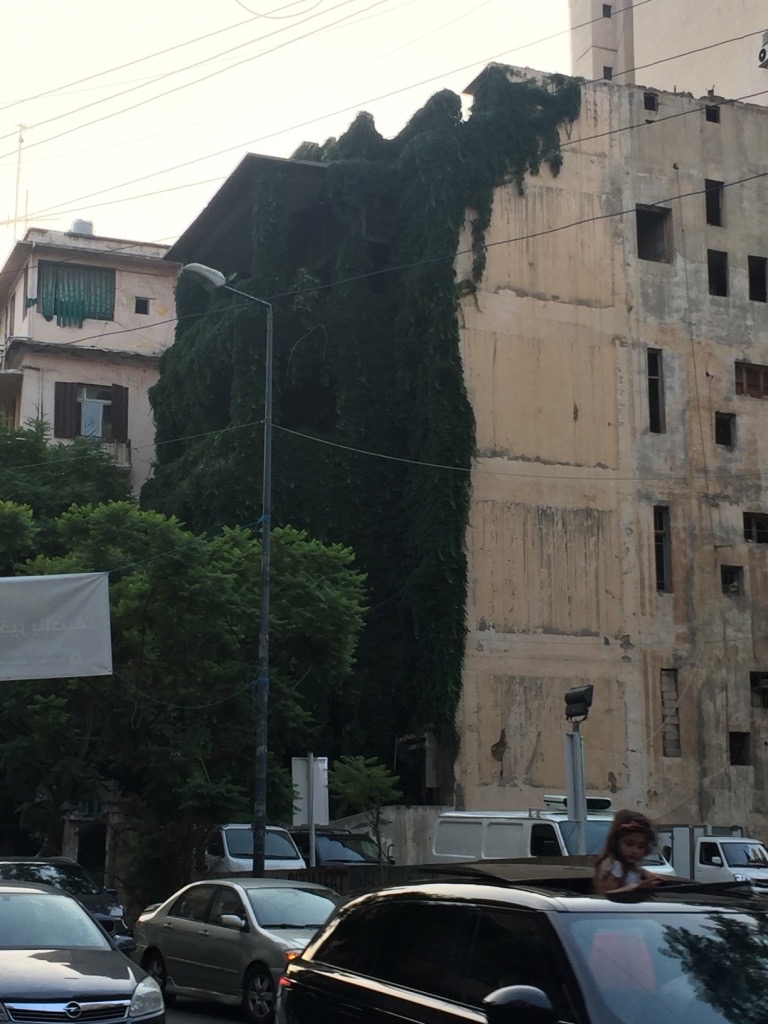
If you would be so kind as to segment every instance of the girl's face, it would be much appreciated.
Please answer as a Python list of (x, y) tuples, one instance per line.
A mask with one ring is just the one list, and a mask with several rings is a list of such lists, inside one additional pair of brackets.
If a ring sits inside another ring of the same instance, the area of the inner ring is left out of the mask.
[(626, 863), (637, 864), (641, 862), (647, 854), (648, 850), (648, 839), (645, 833), (641, 831), (629, 832), (621, 836), (618, 843), (618, 847), (621, 859)]

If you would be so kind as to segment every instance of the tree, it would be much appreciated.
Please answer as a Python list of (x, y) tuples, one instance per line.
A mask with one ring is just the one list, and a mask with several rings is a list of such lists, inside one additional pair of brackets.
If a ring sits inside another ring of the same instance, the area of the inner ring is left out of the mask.
[(380, 864), (386, 855), (382, 837), (381, 826), (386, 823), (382, 817), (382, 808), (388, 804), (397, 803), (403, 796), (398, 787), (400, 779), (374, 757), (344, 755), (338, 760), (333, 762), (329, 777), (329, 787), (335, 799), (337, 816), (364, 812), (377, 845)]
[[(24, 809), (25, 821), (43, 836), (46, 853), (56, 848), (63, 807), (98, 795), (105, 783), (115, 781), (156, 836), (171, 822), (183, 832), (191, 822), (250, 816), (254, 771), (255, 710), (250, 687), (257, 661), (260, 544), (247, 529), (226, 529), (211, 540), (188, 532), (174, 519), (123, 502), (70, 508), (54, 524), (63, 555), (40, 555), (18, 568), (28, 574), (109, 571), (114, 671), (112, 677), (5, 684), (0, 691), (0, 767), (5, 788)], [(364, 609), (363, 577), (354, 569), (352, 552), (338, 546), (325, 546), (289, 528), (273, 530), (273, 563), (269, 780), (268, 809), (272, 820), (290, 818), (293, 799), (289, 755), (305, 748), (319, 716), (342, 695), (353, 661)], [(186, 878), (163, 878), (161, 864), (154, 863), (151, 878), (158, 888), (144, 896), (160, 895)]]

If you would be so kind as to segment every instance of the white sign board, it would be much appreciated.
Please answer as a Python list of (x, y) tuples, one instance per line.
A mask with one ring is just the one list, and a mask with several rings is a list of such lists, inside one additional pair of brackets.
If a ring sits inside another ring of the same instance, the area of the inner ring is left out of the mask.
[(328, 778), (328, 757), (296, 757), (292, 758), (292, 779), (295, 791), (293, 822), (295, 826), (310, 824), (309, 776), (310, 770), (309, 763), (311, 759), (314, 779), (311, 814), (314, 824), (326, 825), (329, 821)]
[(107, 572), (57, 575), (0, 577), (0, 681), (112, 675), (112, 660), (108, 579)]

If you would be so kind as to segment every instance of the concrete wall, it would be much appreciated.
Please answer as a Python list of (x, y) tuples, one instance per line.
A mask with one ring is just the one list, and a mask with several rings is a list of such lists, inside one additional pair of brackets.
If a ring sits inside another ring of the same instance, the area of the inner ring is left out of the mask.
[[(729, 99), (745, 99), (758, 104), (768, 104), (768, 69), (761, 69), (757, 58), (763, 31), (768, 29), (768, 11), (763, 0), (729, 0), (728, 4), (713, 0), (676, 0), (672, 3), (635, 3), (632, 9), (608, 19), (601, 18), (603, 4), (594, 0), (570, 0), (572, 73), (589, 79), (602, 78), (603, 65), (614, 63), (614, 80), (641, 83), (671, 92), (689, 92), (698, 97), (705, 96), (710, 89), (718, 96)], [(628, 6), (623, 2), (613, 2), (614, 9)]]
[[(457, 727), (462, 743), (456, 767), (455, 804), (466, 808), (513, 809), (541, 805), (544, 792), (564, 792), (564, 692), (572, 686), (594, 683), (595, 705), (583, 729), (588, 791), (623, 805), (643, 807), (657, 819), (742, 823), (759, 832), (768, 824), (768, 711), (751, 707), (749, 672), (768, 669), (765, 622), (768, 605), (768, 546), (744, 541), (743, 511), (767, 511), (768, 402), (735, 394), (734, 362), (768, 363), (768, 304), (748, 299), (747, 255), (768, 256), (764, 220), (768, 191), (766, 178), (726, 188), (724, 227), (706, 225), (704, 178), (731, 182), (763, 169), (761, 143), (768, 115), (761, 107), (724, 106), (720, 124), (709, 123), (692, 98), (660, 94), (658, 123), (645, 126), (644, 90), (602, 82), (583, 88), (583, 112), (566, 140), (564, 168), (556, 178), (547, 169), (527, 180), (523, 197), (510, 185), (495, 194), (487, 270), (476, 295), (462, 299), (462, 351), (469, 392), (477, 420), (477, 452), (467, 544), (469, 557), (468, 641)], [(635, 205), (656, 203), (671, 210), (670, 263), (638, 259)], [(662, 709), (662, 669), (677, 669), (681, 757), (665, 756)], [(672, 592), (657, 592), (653, 508), (669, 505)], [(666, 433), (649, 432), (647, 349), (662, 351)], [(709, 295), (706, 249), (728, 252), (730, 296)], [(714, 412), (735, 413), (739, 441), (733, 450), (714, 444)], [(742, 597), (723, 594), (719, 572), (722, 565), (744, 565), (747, 593)], [(751, 765), (730, 764), (729, 732), (749, 732)], [(466, 256), (457, 261), (458, 278), (468, 275)], [(606, 134), (640, 119), (642, 128)]]

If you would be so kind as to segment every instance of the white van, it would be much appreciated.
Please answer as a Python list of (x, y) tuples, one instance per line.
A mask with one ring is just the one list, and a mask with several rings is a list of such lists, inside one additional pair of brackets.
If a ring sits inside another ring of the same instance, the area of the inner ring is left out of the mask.
[[(253, 833), (251, 823), (229, 823), (218, 827), (209, 835), (205, 847), (205, 874), (251, 874), (253, 866)], [(294, 841), (286, 829), (267, 825), (265, 839), (265, 871), (305, 869), (306, 864)]]
[[(512, 858), (574, 856), (578, 854), (577, 839), (577, 823), (567, 815), (564, 797), (545, 797), (546, 806), (525, 811), (450, 811), (439, 814), (433, 831), (430, 861), (434, 863), (505, 859)], [(587, 800), (588, 815), (585, 825), (585, 847), (587, 855), (602, 854), (612, 819), (612, 814), (588, 812), (596, 805), (601, 810), (610, 805), (609, 800)], [(642, 863), (657, 874), (674, 874), (672, 867), (656, 849)]]

